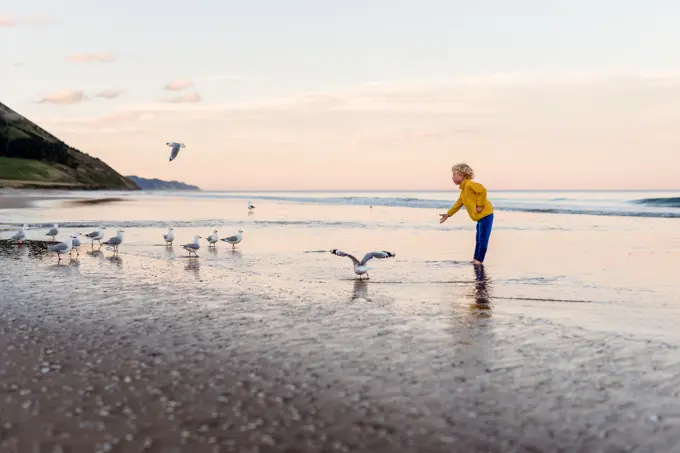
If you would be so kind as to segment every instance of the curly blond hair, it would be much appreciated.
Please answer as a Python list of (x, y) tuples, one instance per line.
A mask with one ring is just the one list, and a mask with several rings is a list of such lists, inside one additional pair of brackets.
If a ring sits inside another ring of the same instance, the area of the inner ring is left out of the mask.
[(472, 168), (466, 163), (459, 163), (452, 166), (452, 171), (460, 173), (463, 177), (470, 179), (474, 179), (474, 172)]

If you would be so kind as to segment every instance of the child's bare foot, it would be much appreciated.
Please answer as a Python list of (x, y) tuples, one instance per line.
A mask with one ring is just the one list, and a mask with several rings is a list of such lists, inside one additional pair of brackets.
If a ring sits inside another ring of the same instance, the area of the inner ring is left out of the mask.
[(484, 264), (482, 262), (475, 259), (474, 260), (473, 258), (472, 263), (476, 265), (480, 265)]

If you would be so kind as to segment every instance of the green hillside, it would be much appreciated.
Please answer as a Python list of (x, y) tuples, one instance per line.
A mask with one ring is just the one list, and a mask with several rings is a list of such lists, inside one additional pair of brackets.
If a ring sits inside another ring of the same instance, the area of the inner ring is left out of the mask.
[(100, 160), (69, 146), (39, 126), (0, 103), (0, 187), (54, 187), (80, 189), (139, 190), (137, 184), (120, 174)]

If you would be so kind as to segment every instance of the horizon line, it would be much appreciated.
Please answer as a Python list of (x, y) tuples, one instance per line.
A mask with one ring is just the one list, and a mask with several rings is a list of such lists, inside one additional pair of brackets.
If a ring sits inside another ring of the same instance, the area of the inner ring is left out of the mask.
[[(198, 186), (202, 192), (231, 192), (236, 193), (259, 192), (357, 192), (355, 193), (364, 192), (446, 192), (459, 190), (457, 187), (452, 189), (204, 189), (195, 184), (190, 184)], [(680, 187), (673, 189), (487, 189), (488, 192), (680, 192)]]

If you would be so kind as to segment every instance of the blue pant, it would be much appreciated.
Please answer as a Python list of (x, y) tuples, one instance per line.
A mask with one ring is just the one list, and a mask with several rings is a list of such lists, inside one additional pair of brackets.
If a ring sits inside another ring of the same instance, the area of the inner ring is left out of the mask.
[(494, 214), (493, 213), (479, 220), (476, 227), (476, 246), (475, 248), (474, 259), (483, 262), (486, 254), (493, 223)]

